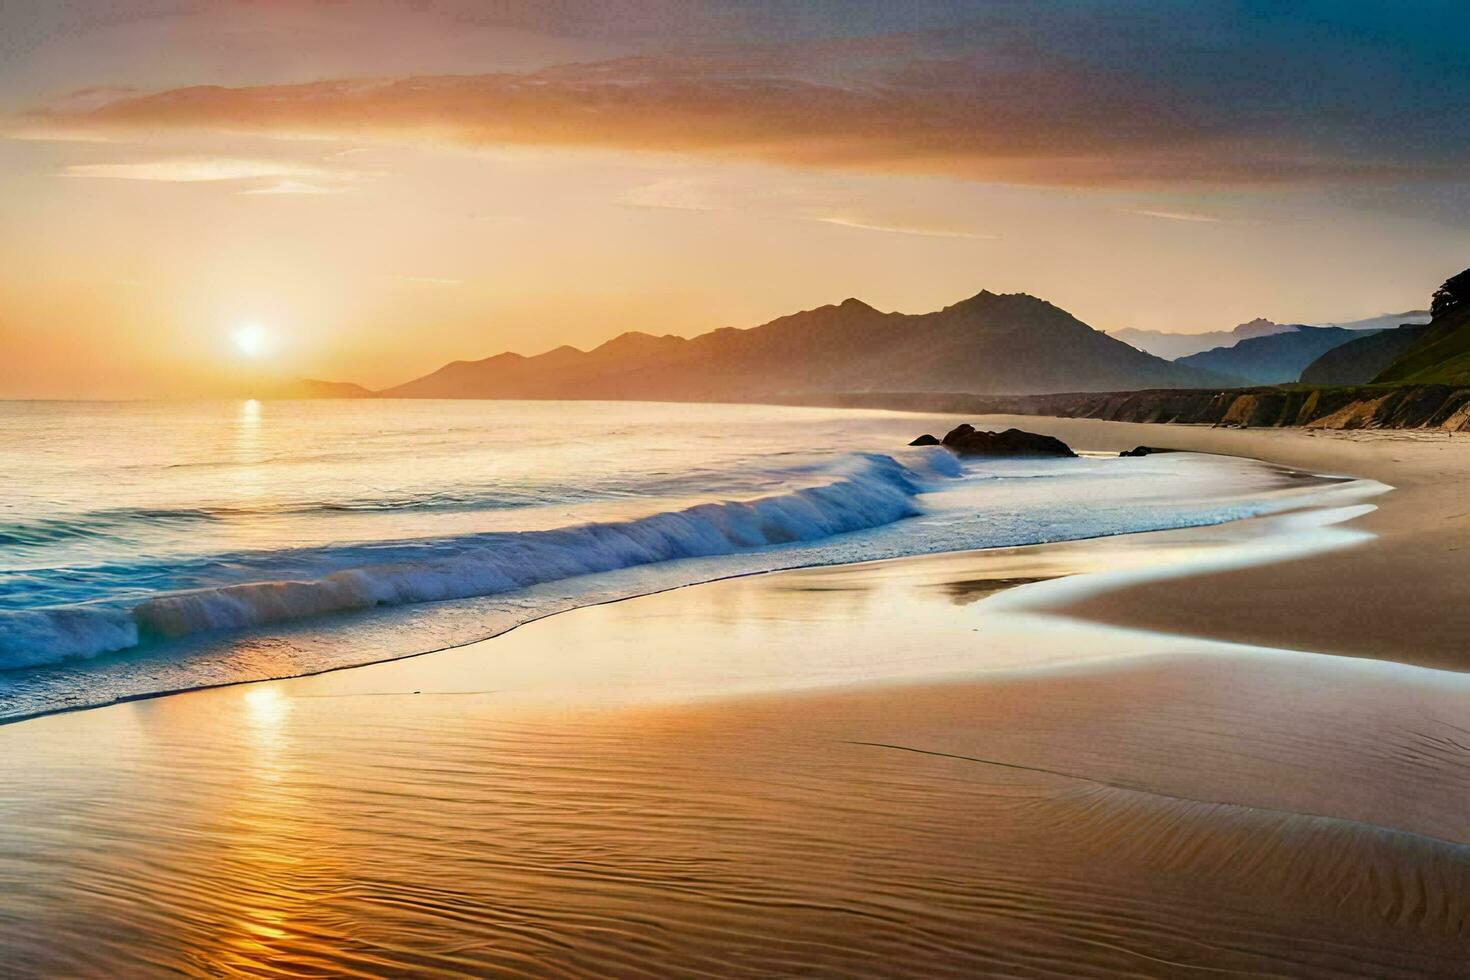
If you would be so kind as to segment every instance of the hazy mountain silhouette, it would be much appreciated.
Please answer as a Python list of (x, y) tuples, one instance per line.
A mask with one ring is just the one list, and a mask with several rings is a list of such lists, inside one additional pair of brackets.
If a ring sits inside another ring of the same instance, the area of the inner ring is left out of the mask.
[(274, 399), (291, 399), (296, 400), (315, 399), (368, 398), (377, 397), (374, 392), (358, 384), (347, 382), (328, 381), (306, 378), (301, 378), (282, 382), (268, 386), (255, 394)]
[(1388, 314), (1347, 322), (1326, 322), (1313, 325), (1324, 326), (1335, 326), (1358, 331), (1375, 330), (1388, 330), (1407, 325), (1426, 325), (1432, 317), (1428, 309), (1421, 309)]
[(629, 332), (587, 352), (566, 346), (532, 358), (509, 352), (477, 361), (456, 361), (426, 376), (381, 392), (388, 397), (458, 398), (748, 400), (781, 395), (876, 391), (1026, 393), (1220, 385), (1222, 378), (1150, 355), (1092, 328), (1052, 304), (1025, 294), (999, 295), (986, 291), (936, 312), (914, 315), (881, 312), (856, 299), (786, 316), (751, 329), (724, 328), (689, 339)]
[[(1288, 332), (1296, 329), (1301, 324), (1281, 324), (1265, 318), (1257, 318), (1227, 331), (1211, 331), (1200, 333), (1180, 333), (1126, 328), (1109, 332), (1113, 336), (1142, 350), (1172, 360), (1223, 347), (1230, 347), (1246, 339)], [(1315, 326), (1332, 326), (1355, 331), (1375, 331), (1395, 328), (1403, 324), (1427, 323), (1430, 317), (1429, 310), (1411, 310), (1400, 313), (1382, 315), (1349, 322), (1311, 324)]]
[(1230, 376), (1251, 384), (1277, 384), (1295, 382), (1306, 368), (1327, 351), (1363, 336), (1361, 332), (1338, 327), (1315, 327), (1299, 325), (1294, 330), (1243, 340), (1230, 347), (1223, 347), (1181, 358), (1175, 363), (1201, 370)]
[(1395, 329), (1371, 332), (1327, 351), (1305, 368), (1298, 379), (1304, 383), (1331, 386), (1360, 385), (1369, 383), (1418, 342), (1430, 328), (1423, 324), (1406, 324)]
[(1221, 347), (1229, 347), (1243, 340), (1296, 330), (1296, 325), (1282, 324), (1263, 318), (1257, 318), (1229, 330), (1213, 331), (1201, 333), (1176, 333), (1128, 328), (1112, 331), (1110, 335), (1141, 350), (1172, 360)]

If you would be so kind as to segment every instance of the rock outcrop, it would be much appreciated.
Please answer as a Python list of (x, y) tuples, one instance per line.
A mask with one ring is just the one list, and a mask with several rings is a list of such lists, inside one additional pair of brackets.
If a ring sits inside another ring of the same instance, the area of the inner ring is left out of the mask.
[(1012, 456), (1075, 457), (1075, 453), (1064, 443), (1054, 437), (1027, 432), (1014, 428), (998, 432), (977, 430), (974, 426), (964, 423), (947, 433), (941, 444), (959, 455), (974, 456)]

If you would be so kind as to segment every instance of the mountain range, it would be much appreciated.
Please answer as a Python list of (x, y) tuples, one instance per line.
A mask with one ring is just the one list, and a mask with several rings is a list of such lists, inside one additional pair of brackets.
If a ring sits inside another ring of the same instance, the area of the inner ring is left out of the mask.
[[(1139, 349), (1173, 360), (1221, 347), (1230, 347), (1244, 340), (1293, 331), (1304, 324), (1281, 324), (1265, 318), (1257, 318), (1232, 329), (1194, 333), (1181, 333), (1127, 328), (1111, 331), (1111, 335)], [(1428, 310), (1413, 310), (1394, 314), (1386, 314), (1350, 322), (1313, 324), (1313, 326), (1331, 326), (1354, 331), (1384, 330), (1408, 323), (1427, 323), (1430, 315)]]
[(1354, 321), (1313, 324), (1319, 326), (1335, 326), (1356, 331), (1385, 330), (1394, 329), (1403, 325), (1425, 325), (1431, 320), (1431, 311), (1424, 309), (1419, 309), (1381, 315)]
[[(1417, 324), (1428, 312), (1412, 311), (1332, 326), (1281, 324), (1260, 317), (1229, 330), (1190, 335), (1124, 330), (1111, 335), (1095, 330), (1060, 308), (1030, 295), (983, 292), (929, 314), (884, 313), (856, 299), (793, 314), (750, 329), (723, 328), (691, 338), (628, 332), (588, 351), (565, 346), (534, 357), (508, 352), (473, 361), (455, 361), (417, 379), (377, 392), (348, 383), (303, 380), (281, 388), (278, 397), (358, 397), (531, 399), (627, 399), (741, 401), (886, 392), (1004, 395), (1176, 388), (1222, 388), (1297, 382), (1338, 385), (1458, 375), (1458, 350), (1470, 335), (1436, 322), (1434, 330)], [(1168, 344), (1222, 339), (1218, 346), (1169, 360), (1125, 343), (1129, 337)], [(1401, 329), (1382, 329), (1382, 323), (1408, 320)], [(1390, 366), (1418, 351), (1418, 357), (1391, 371)], [(1432, 350), (1418, 350), (1432, 340)]]
[(752, 400), (782, 396), (880, 391), (1009, 393), (1041, 393), (1169, 387), (1212, 387), (1229, 381), (1211, 371), (1167, 361), (1092, 328), (1060, 308), (1030, 295), (984, 292), (934, 312), (914, 315), (881, 311), (856, 299), (790, 315), (750, 329), (723, 328), (691, 338), (626, 333), (586, 352), (566, 345), (534, 358), (506, 352), (480, 360), (454, 362), (422, 377), (380, 392), (381, 397), (545, 399)]
[(1317, 327), (1298, 325), (1289, 331), (1242, 340), (1232, 346), (1218, 348), (1178, 359), (1175, 363), (1233, 378), (1239, 383), (1249, 385), (1292, 383), (1298, 380), (1304, 370), (1325, 353), (1361, 337), (1361, 333), (1339, 327)]
[(1111, 331), (1110, 335), (1141, 350), (1171, 360), (1222, 347), (1229, 347), (1243, 340), (1295, 330), (1295, 325), (1282, 324), (1263, 318), (1257, 318), (1232, 329), (1194, 333), (1176, 333), (1128, 328)]
[(276, 384), (257, 391), (257, 397), (286, 400), (332, 399), (351, 398), (369, 398), (376, 397), (376, 393), (366, 387), (350, 382), (337, 382), (303, 378)]

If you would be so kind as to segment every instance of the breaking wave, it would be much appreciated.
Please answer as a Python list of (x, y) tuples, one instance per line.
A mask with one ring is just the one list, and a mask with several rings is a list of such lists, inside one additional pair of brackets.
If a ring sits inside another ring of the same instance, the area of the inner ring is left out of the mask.
[(110, 654), (149, 642), (216, 630), (240, 630), (375, 607), (494, 595), (564, 578), (684, 558), (712, 557), (795, 542), (806, 542), (889, 524), (921, 512), (915, 499), (929, 478), (959, 476), (960, 467), (948, 453), (915, 454), (908, 466), (882, 454), (856, 454), (838, 459), (819, 482), (753, 499), (712, 502), (623, 521), (585, 524), (548, 530), (491, 532), (418, 542), (381, 542), (304, 551), (282, 557), (279, 563), (306, 573), (158, 594), (125, 607), (87, 604), (0, 611), (0, 671)]

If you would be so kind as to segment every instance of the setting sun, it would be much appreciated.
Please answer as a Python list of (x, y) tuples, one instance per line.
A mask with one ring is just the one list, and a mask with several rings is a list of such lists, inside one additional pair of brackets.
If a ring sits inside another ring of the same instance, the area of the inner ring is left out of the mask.
[(249, 358), (255, 359), (264, 356), (271, 346), (269, 334), (263, 326), (253, 323), (243, 325), (235, 330), (232, 335), (233, 343), (239, 352)]

